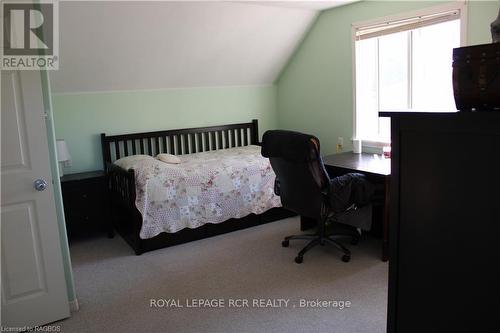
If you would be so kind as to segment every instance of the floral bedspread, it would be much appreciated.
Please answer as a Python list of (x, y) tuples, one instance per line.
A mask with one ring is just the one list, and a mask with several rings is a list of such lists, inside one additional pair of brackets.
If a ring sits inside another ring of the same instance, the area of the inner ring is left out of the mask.
[(168, 164), (155, 159), (151, 159), (139, 161), (133, 165), (136, 182), (136, 206), (142, 215), (143, 221), (140, 237), (144, 239), (151, 238), (162, 232), (173, 233), (185, 228), (195, 228), (207, 223), (219, 223), (232, 218), (241, 218), (251, 213), (260, 214), (272, 208), (281, 206), (280, 198), (273, 193), (275, 176), (268, 159), (261, 156), (260, 147), (256, 146), (240, 147), (180, 156), (181, 164)]

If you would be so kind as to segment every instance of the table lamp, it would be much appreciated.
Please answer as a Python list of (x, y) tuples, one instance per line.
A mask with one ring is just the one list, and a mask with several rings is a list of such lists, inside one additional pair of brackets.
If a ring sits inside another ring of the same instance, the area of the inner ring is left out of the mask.
[(68, 165), (68, 161), (69, 163), (71, 161), (71, 157), (66, 143), (65, 140), (61, 139), (57, 139), (56, 142), (57, 152), (57, 156), (59, 167), (59, 171), (61, 178), (63, 175), (63, 167)]

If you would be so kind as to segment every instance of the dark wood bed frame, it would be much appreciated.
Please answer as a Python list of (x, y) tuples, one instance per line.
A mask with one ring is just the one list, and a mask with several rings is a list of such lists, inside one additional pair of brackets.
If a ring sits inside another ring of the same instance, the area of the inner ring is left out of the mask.
[(258, 145), (258, 120), (253, 120), (249, 123), (231, 124), (227, 125), (127, 134), (108, 136), (102, 132), (101, 139), (104, 167), (106, 173), (110, 202), (110, 214), (114, 228), (129, 244), (134, 250), (137, 255), (153, 250), (234, 231), (296, 215), (282, 208), (274, 208), (259, 215), (252, 214), (239, 219), (231, 219), (218, 224), (206, 224), (195, 229), (186, 228), (175, 233), (162, 233), (150, 239), (140, 239), (139, 234), (142, 224), (142, 217), (135, 205), (135, 179), (133, 170), (125, 170), (113, 164), (114, 161), (122, 157), (138, 154), (145, 154), (153, 156), (160, 153), (166, 153), (178, 155), (250, 145)]

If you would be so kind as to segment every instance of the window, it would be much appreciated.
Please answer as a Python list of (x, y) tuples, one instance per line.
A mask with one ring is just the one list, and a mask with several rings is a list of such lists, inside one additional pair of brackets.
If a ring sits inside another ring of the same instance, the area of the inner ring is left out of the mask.
[(355, 31), (355, 138), (375, 143), (390, 142), (390, 119), (378, 117), (380, 111), (405, 111), (450, 112), (456, 111), (453, 95), (452, 80), (452, 49), (461, 45), (461, 29), (460, 10), (454, 10), (422, 15), (368, 25), (359, 25), (354, 27)]

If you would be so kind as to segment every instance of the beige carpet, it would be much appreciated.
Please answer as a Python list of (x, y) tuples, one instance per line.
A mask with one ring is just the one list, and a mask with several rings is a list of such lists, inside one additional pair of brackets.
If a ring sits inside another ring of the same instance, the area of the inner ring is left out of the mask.
[[(67, 319), (57, 323), (63, 332), (311, 332), (354, 332), (383, 333), (386, 327), (387, 287), (387, 264), (380, 261), (380, 240), (365, 237), (357, 246), (349, 245), (353, 256), (349, 263), (342, 262), (338, 251), (329, 246), (315, 248), (304, 257), (304, 264), (294, 264), (294, 256), (305, 245), (303, 241), (292, 241), (289, 248), (281, 248), (282, 236), (300, 232), (298, 218), (292, 218), (236, 232), (135, 256), (127, 244), (118, 236), (113, 239), (99, 238), (73, 243), (70, 249), (80, 310)], [(329, 308), (300, 307), (300, 299), (310, 300), (351, 301), (351, 306), (342, 310), (332, 302)], [(224, 299), (225, 308), (187, 308), (186, 299)], [(287, 307), (265, 308), (254, 307), (253, 299), (289, 299)], [(150, 308), (151, 299), (178, 299), (184, 308)], [(242, 308), (228, 307), (230, 299), (247, 299), (250, 306)]]

